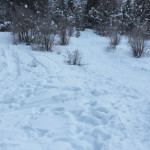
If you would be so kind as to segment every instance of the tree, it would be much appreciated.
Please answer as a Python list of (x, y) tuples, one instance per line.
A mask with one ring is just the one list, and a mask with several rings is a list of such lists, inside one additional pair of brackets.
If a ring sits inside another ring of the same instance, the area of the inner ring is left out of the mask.
[(134, 3), (134, 17), (135, 27), (139, 27), (144, 25), (147, 26), (147, 30), (149, 34), (150, 37), (150, 0), (141, 0), (143, 1), (139, 0), (135, 0)]
[(11, 16), (13, 19), (12, 26), (12, 30), (15, 36), (15, 33), (18, 37), (19, 42), (22, 43), (20, 42), (24, 42), (28, 45), (31, 44), (32, 40), (33, 32), (33, 30), (35, 26), (35, 16), (32, 10), (31, 10), (27, 8), (21, 7), (17, 7), (16, 5), (15, 12), (13, 11), (11, 15)]
[(92, 7), (96, 7), (99, 1), (100, 0), (88, 0), (87, 3), (85, 11), (86, 14), (87, 12), (88, 14), (89, 10), (91, 10)]
[(98, 33), (98, 34), (102, 35), (106, 35), (106, 30), (111, 27), (115, 27), (114, 26), (116, 23), (117, 21), (117, 25), (118, 24), (120, 17), (120, 7), (121, 9), (119, 2), (116, 0), (100, 0), (97, 6), (97, 11), (99, 12), (98, 25), (96, 25), (96, 29)]
[(74, 8), (74, 5), (73, 0), (68, 0), (67, 5), (69, 11), (72, 12), (73, 12)]
[(97, 0), (88, 0), (87, 3), (85, 10), (85, 17), (86, 27), (90, 27), (90, 28), (95, 25), (96, 22), (98, 17), (98, 13), (97, 8), (96, 10), (99, 1)]
[(47, 13), (47, 17), (43, 18), (40, 18), (40, 20), (38, 20), (37, 24), (34, 30), (35, 34), (34, 32), (34, 49), (36, 48), (37, 50), (37, 48), (43, 51), (52, 51), (52, 48), (55, 41), (56, 30), (56, 26), (52, 19), (52, 17), (48, 14)]
[(56, 3), (56, 9), (62, 13), (62, 15), (67, 16), (67, 11), (68, 13), (67, 6), (67, 0), (57, 0)]
[(122, 34), (128, 33), (128, 32), (132, 30), (134, 22), (133, 19), (133, 8), (132, 1), (131, 0), (127, 0), (123, 5), (122, 8), (122, 13), (121, 11), (122, 15), (121, 17), (122, 27), (121, 25)]
[(74, 9), (73, 13), (74, 17), (75, 27), (79, 29), (80, 30), (84, 30), (85, 26), (85, 22), (84, 17), (85, 17), (85, 13), (86, 3), (87, 5), (86, 0), (79, 0), (81, 1), (75, 0), (74, 3)]

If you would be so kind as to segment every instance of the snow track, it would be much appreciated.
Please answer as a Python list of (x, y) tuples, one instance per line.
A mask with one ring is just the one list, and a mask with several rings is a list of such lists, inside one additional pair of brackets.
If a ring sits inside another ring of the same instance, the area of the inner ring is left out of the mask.
[[(61, 49), (62, 55), (57, 55), (55, 52), (51, 53), (46, 52), (32, 51), (30, 47), (23, 45), (12, 45), (10, 33), (0, 33), (0, 150), (149, 150), (150, 146), (150, 68), (150, 58), (133, 59), (130, 55), (129, 48), (124, 38), (115, 52), (106, 52), (105, 48), (108, 42), (106, 38), (99, 37), (89, 30), (81, 33), (81, 38), (72, 38), (69, 46), (65, 47), (56, 46), (55, 49)], [(83, 56), (83, 61), (86, 65), (79, 67), (65, 65), (63, 56), (67, 50), (76, 50), (77, 48)]]

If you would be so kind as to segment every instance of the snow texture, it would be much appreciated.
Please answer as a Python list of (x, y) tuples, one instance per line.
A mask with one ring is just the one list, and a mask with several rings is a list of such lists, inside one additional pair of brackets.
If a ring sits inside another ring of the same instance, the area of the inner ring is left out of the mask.
[[(132, 57), (129, 47), (127, 43), (127, 39), (123, 38), (116, 51), (111, 52), (107, 52), (106, 49), (108, 42), (106, 38), (98, 36), (90, 30), (83, 31), (79, 38), (72, 37), (69, 46), (54, 46), (54, 53), (46, 52), (32, 51), (29, 46), (21, 45), (13, 45), (11, 41), (11, 33), (0, 33), (0, 150), (150, 150), (150, 57), (138, 59)], [(64, 55), (69, 51), (79, 50), (82, 55), (82, 60), (85, 65), (81, 66), (69, 66), (64, 61)], [(61, 51), (61, 55), (57, 55), (57, 51)]]

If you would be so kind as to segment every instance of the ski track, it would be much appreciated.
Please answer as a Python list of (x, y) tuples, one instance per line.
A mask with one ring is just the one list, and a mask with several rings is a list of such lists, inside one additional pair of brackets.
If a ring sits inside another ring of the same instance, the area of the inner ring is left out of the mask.
[(105, 49), (108, 42), (106, 38), (100, 37), (94, 34), (90, 29), (81, 34), (80, 39), (72, 38), (69, 46), (65, 47), (60, 47), (64, 56), (67, 49), (72, 50), (79, 49), (86, 65), (79, 67), (66, 65), (62, 56), (55, 53), (32, 51), (29, 46), (21, 45), (16, 46), (11, 44), (11, 38), (10, 33), (0, 33), (1, 44), (0, 47), (0, 150), (60, 150), (128, 150), (149, 150), (150, 144), (150, 96), (149, 92), (150, 82), (150, 58), (144, 58), (137, 60), (132, 58), (127, 50), (128, 46), (123, 39), (121, 44), (115, 52), (108, 53)]

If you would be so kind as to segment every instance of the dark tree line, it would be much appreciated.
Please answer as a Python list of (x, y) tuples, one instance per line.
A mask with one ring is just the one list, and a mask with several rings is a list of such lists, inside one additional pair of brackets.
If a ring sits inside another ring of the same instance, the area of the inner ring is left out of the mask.
[[(6, 30), (10, 29), (13, 31), (15, 40), (20, 42), (24, 42), (28, 44), (34, 43), (38, 43), (38, 46), (42, 49), (51, 50), (56, 35), (58, 35), (60, 39), (60, 44), (64, 45), (68, 43), (69, 37), (73, 35), (74, 30), (77, 30), (77, 32), (86, 28), (91, 28), (95, 30), (99, 34), (104, 36), (106, 35), (110, 35), (110, 32), (118, 32), (123, 35), (127, 35), (131, 34), (133, 29), (140, 27), (144, 28), (148, 37), (150, 37), (150, 0), (128, 0), (124, 1), (120, 0), (41, 0), (43, 1), (35, 0), (0, 0), (0, 30)], [(8, 22), (12, 24), (8, 26)], [(3, 23), (3, 29), (1, 28)]]
[(127, 0), (124, 2), (120, 0), (89, 0), (86, 7), (86, 15), (85, 13), (87, 23), (92, 27), (96, 27), (100, 35), (101, 34), (106, 34), (104, 33), (108, 30), (106, 29), (117, 25), (120, 28), (117, 30), (120, 30), (121, 34), (127, 34), (132, 31), (135, 27), (144, 26), (144, 28), (147, 28), (147, 33), (150, 37), (150, 0), (137, 0), (131, 1), (133, 0)]

